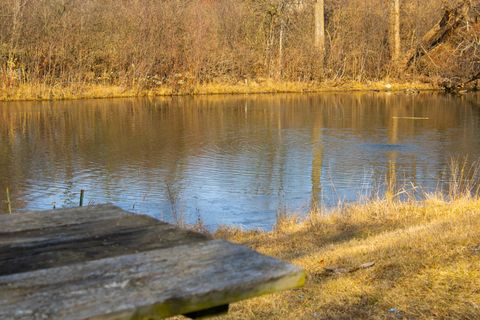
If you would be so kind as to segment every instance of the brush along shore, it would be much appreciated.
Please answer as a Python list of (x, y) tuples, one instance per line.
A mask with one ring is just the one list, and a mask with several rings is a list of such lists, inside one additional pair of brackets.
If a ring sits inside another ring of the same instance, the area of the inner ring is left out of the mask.
[(480, 319), (480, 202), (479, 198), (463, 197), (448, 201), (433, 196), (422, 202), (401, 202), (381, 200), (341, 208), (327, 214), (314, 212), (304, 222), (294, 218), (280, 219), (273, 232), (247, 231), (230, 228), (221, 228), (214, 236), (249, 246), (262, 253), (288, 261), (304, 268), (307, 274), (307, 281), (304, 288), (233, 304), (229, 313), (224, 319)]
[(239, 94), (284, 93), (303, 93), (353, 91), (405, 91), (412, 92), (432, 90), (439, 90), (439, 87), (430, 83), (418, 82), (404, 82), (398, 83), (386, 81), (370, 82), (345, 81), (339, 82), (330, 81), (321, 83), (289, 82), (281, 82), (263, 79), (255, 81), (244, 81), (233, 84), (223, 83), (213, 83), (199, 84), (184, 82), (156, 86), (146, 89), (135, 85), (129, 86), (122, 86), (95, 84), (78, 84), (49, 86), (45, 84), (23, 84), (10, 87), (0, 87), (0, 101), (59, 100), (135, 97), (157, 96), (194, 95)]

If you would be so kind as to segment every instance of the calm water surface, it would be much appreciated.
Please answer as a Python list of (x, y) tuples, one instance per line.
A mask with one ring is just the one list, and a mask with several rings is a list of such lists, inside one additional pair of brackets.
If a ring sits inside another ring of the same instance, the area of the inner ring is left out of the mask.
[(199, 216), (211, 228), (224, 224), (233, 224), (251, 228), (270, 228), (278, 211), (306, 212), (313, 206), (331, 207), (341, 201), (351, 201), (381, 193), (388, 184), (405, 185), (411, 182), (428, 190), (434, 190), (443, 178), (452, 157), (467, 157), (473, 161), (480, 157), (480, 96), (472, 94), (459, 97), (429, 93), (415, 95), (368, 93), (351, 94), (228, 96), (74, 101), (68, 102), (34, 102), (0, 103), (0, 212), (5, 212), (5, 188), (10, 187), (14, 209), (19, 211), (58, 208), (78, 205), (79, 190), (86, 189), (85, 203), (113, 203), (127, 210), (145, 213), (171, 222), (176, 215), (193, 224)]

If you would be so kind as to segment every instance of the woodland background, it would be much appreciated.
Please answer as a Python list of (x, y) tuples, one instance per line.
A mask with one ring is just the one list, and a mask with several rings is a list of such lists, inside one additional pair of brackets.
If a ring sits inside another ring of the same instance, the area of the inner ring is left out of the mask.
[[(305, 82), (331, 80), (373, 81), (386, 78), (403, 79), (448, 79), (468, 81), (480, 71), (480, 26), (477, 22), (479, 1), (411, 0), (110, 0), (0, 0), (0, 86), (13, 87), (23, 83), (41, 83), (53, 86), (75, 83), (92, 83), (150, 87), (190, 82), (198, 83), (219, 82), (232, 83), (263, 79)], [(438, 43), (427, 50), (407, 68), (398, 67), (401, 56), (421, 45), (422, 38), (448, 11), (462, 3), (468, 3), (470, 16)]]

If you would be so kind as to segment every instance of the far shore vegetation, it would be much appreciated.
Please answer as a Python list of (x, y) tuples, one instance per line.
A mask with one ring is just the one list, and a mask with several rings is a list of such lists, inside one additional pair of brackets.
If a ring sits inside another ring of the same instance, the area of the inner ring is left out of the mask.
[(90, 99), (105, 98), (146, 97), (159, 96), (196, 95), (235, 94), (297, 93), (343, 92), (366, 91), (382, 92), (399, 91), (410, 93), (416, 93), (423, 91), (442, 90), (439, 86), (419, 81), (409, 82), (370, 81), (366, 82), (346, 81), (331, 81), (319, 83), (313, 82), (283, 82), (266, 79), (252, 81), (245, 81), (234, 83), (215, 83), (167, 86), (161, 86), (147, 89), (142, 87), (130, 88), (120, 86), (96, 84), (81, 84), (65, 86), (55, 86), (23, 84), (13, 88), (0, 88), (0, 101), (56, 100)]
[(349, 0), (343, 1), (321, 0), (203, 0), (142, 1), (89, 0), (0, 0), (0, 100), (40, 100), (200, 94), (269, 93), (407, 89), (416, 90), (439, 88), (454, 91), (477, 89), (480, 76), (479, 1), (465, 0), (434, 0), (428, 1), (406, 0)]

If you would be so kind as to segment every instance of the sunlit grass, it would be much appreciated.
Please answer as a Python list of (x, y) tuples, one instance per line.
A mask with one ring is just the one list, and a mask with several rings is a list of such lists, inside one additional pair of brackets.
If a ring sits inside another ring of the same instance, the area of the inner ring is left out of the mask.
[(39, 100), (62, 100), (96, 98), (109, 98), (151, 96), (192, 95), (235, 94), (278, 93), (297, 93), (343, 91), (384, 91), (419, 90), (428, 90), (439, 89), (431, 84), (417, 82), (391, 83), (387, 81), (369, 82), (343, 81), (328, 81), (320, 83), (312, 82), (294, 82), (276, 81), (269, 79), (260, 79), (233, 83), (223, 82), (213, 82), (201, 84), (189, 83), (164, 85), (146, 89), (140, 87), (81, 83), (66, 85), (48, 85), (43, 83), (20, 84), (13, 86), (0, 86), (0, 101)]
[(130, 97), (137, 94), (136, 90), (127, 89), (117, 86), (110, 86), (90, 84), (81, 84), (69, 86), (49, 86), (45, 84), (23, 84), (13, 87), (0, 87), (0, 101), (37, 100), (68, 100), (73, 99), (96, 98)]
[[(245, 231), (224, 228), (219, 230), (215, 236), (248, 245), (265, 254), (289, 261), (305, 268), (308, 278), (305, 288), (244, 302), (234, 305), (228, 319), (383, 319), (387, 318), (424, 319), (479, 319), (480, 313), (480, 199), (468, 197), (449, 201), (433, 198), (420, 202), (394, 202), (385, 200), (350, 206), (327, 214), (313, 213), (306, 221), (284, 220), (273, 232)], [(325, 271), (327, 267), (349, 270), (367, 262), (375, 262), (374, 267), (349, 273), (331, 274)]]

